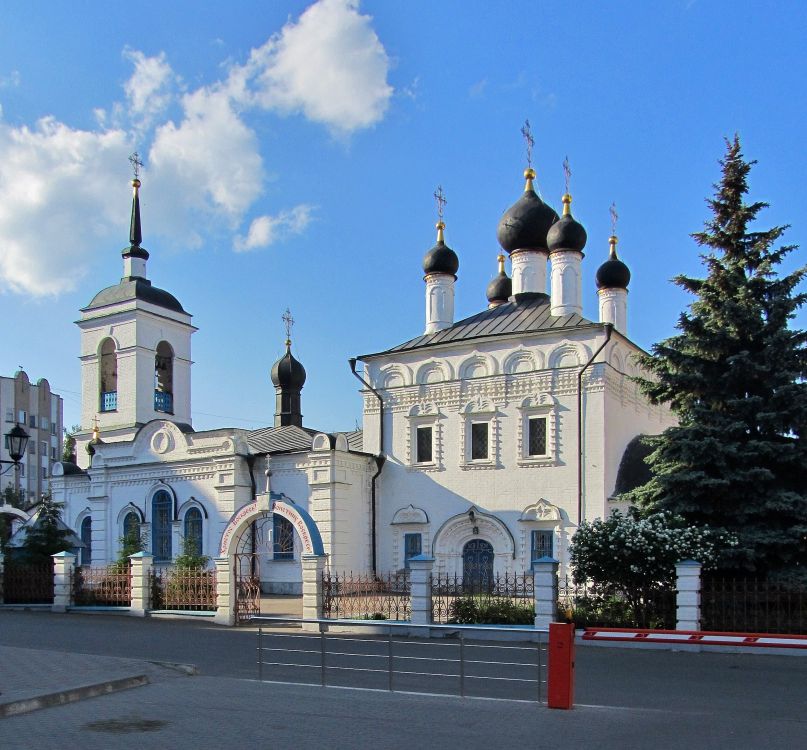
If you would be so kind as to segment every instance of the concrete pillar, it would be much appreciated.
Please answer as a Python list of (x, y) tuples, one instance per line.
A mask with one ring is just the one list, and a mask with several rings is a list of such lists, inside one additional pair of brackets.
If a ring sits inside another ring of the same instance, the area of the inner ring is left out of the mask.
[(551, 557), (543, 557), (533, 563), (535, 615), (534, 624), (536, 628), (548, 630), (550, 623), (557, 621), (557, 592), (558, 582), (557, 575), (560, 561)]
[(448, 328), (453, 324), (454, 310), (454, 297), (455, 277), (449, 274), (433, 273), (425, 276), (426, 288), (426, 325), (424, 333), (429, 334)]
[(701, 629), (701, 573), (702, 567), (700, 563), (694, 560), (685, 560), (676, 564), (676, 630), (696, 631)]
[[(326, 559), (325, 555), (302, 555), (303, 619), (322, 619), (322, 573), (324, 569)], [(318, 630), (318, 626), (304, 626), (304, 629)]]
[(0, 604), (4, 604), (4, 555), (0, 550)]
[(74, 575), (76, 556), (69, 552), (64, 551), (52, 555), (53, 561), (54, 585), (54, 597), (51, 611), (63, 613), (73, 604), (72, 595), (73, 573)]
[(153, 565), (153, 556), (142, 551), (129, 556), (130, 566), (131, 599), (130, 612), (132, 616), (144, 617), (146, 613), (151, 607), (151, 585), (150, 576)]
[(217, 597), (217, 609), (214, 621), (218, 624), (230, 626), (235, 624), (236, 585), (235, 580), (235, 555), (230, 555), (225, 557), (215, 558)]
[(171, 523), (172, 535), (172, 560), (184, 553), (183, 544), (182, 527), (183, 525), (181, 520), (176, 520)]
[(416, 624), (432, 624), (432, 600), (431, 575), (435, 559), (427, 555), (422, 554), (409, 559), (410, 571), (411, 601), (411, 623)]

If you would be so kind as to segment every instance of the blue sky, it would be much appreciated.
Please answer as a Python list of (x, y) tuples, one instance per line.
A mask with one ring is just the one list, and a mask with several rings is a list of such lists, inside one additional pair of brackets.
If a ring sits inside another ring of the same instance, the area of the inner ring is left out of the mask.
[(496, 270), (496, 226), (501, 213), (520, 196), (526, 154), (519, 130), (528, 117), (535, 137), (534, 161), (541, 195), (559, 211), (565, 155), (571, 160), (573, 211), (588, 230), (584, 275), (584, 313), (597, 319), (594, 273), (607, 254), (610, 202), (618, 204), (621, 257), (630, 265), (629, 334), (643, 348), (670, 334), (687, 298), (668, 281), (677, 273), (701, 273), (697, 247), (688, 235), (702, 227), (725, 136), (740, 133), (746, 156), (760, 161), (751, 174), (752, 197), (770, 202), (761, 224), (790, 223), (787, 242), (805, 244), (807, 88), (802, 50), (807, 4), (681, 0), (634, 2), (361, 2), (324, 0), (307, 2), (158, 3), (32, 2), (0, 8), (0, 310), (4, 322), (0, 373), (10, 376), (21, 364), (32, 378), (46, 377), (65, 400), (65, 424), (79, 421), (78, 309), (121, 276), (120, 250), (127, 242), (131, 174), (126, 157), (136, 148), (143, 158), (143, 231), (151, 281), (175, 294), (194, 317), (194, 427), (270, 425), (275, 403), (268, 370), (283, 350), (283, 310), (292, 308), (294, 351), (309, 372), (302, 401), (306, 424), (323, 429), (353, 429), (362, 409), (347, 358), (384, 349), (422, 333), (424, 322), (422, 256), (434, 242), (434, 189), (441, 183), (446, 194), (446, 240), (460, 257), (456, 304), (457, 320), (485, 308), (484, 288)]

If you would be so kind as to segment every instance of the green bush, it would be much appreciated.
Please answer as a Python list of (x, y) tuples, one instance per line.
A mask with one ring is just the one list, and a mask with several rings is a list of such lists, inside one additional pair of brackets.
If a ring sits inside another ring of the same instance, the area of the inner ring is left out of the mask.
[(454, 600), (450, 606), (448, 622), (452, 624), (492, 624), (515, 625), (530, 625), (534, 623), (534, 607), (505, 598), (472, 596), (464, 596)]

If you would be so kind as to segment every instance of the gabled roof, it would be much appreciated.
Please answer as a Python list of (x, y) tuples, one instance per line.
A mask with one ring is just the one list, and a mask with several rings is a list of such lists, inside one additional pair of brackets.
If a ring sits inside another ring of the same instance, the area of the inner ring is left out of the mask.
[[(324, 431), (291, 425), (293, 426), (268, 427), (250, 431), (247, 435), (247, 442), (250, 449), (255, 453), (275, 453), (311, 450), (314, 436), (321, 433), (328, 434), (333, 438), (337, 433), (328, 433)], [(363, 452), (363, 434), (361, 429), (344, 433), (350, 451)]]
[(483, 311), (458, 322), (447, 328), (437, 332), (420, 336), (384, 351), (360, 356), (362, 360), (381, 355), (422, 349), (443, 344), (517, 334), (587, 328), (599, 328), (602, 324), (593, 322), (577, 314), (562, 316), (553, 316), (550, 312), (551, 307), (549, 297), (544, 294), (537, 293), (528, 295), (520, 295), (518, 301), (511, 301)]

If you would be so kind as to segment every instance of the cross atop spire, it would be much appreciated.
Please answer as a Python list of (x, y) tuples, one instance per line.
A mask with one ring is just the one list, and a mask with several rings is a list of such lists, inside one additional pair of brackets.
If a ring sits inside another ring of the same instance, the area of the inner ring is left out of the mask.
[(139, 181), (140, 170), (143, 166), (143, 162), (140, 160), (139, 153), (136, 151), (129, 156), (128, 160), (132, 164), (133, 174), (133, 178), (135, 181)]
[(521, 129), (521, 133), (525, 141), (527, 153), (527, 163), (528, 169), (532, 169), (532, 152), (534, 145), (534, 139), (531, 132), (531, 128), (528, 118)]
[(444, 215), (444, 208), (447, 203), (447, 200), (444, 193), (441, 185), (439, 185), (433, 195), (436, 201), (437, 207), (438, 219), (439, 223), (443, 223)]
[(611, 236), (609, 239), (609, 256), (612, 260), (617, 258), (616, 248), (617, 242), (616, 229), (617, 227), (618, 215), (615, 202), (613, 202), (610, 207), (611, 223), (612, 227)]
[(611, 218), (611, 234), (616, 237), (616, 232), (618, 219), (618, 215), (615, 202), (612, 202), (609, 210)]
[(284, 313), (281, 318), (285, 325), (286, 333), (286, 346), (290, 348), (291, 342), (291, 331), (295, 322), (292, 316), (289, 308), (288, 307)]
[(570, 180), (572, 173), (567, 155), (563, 162), (563, 169), (565, 177), (565, 193), (569, 193)]

